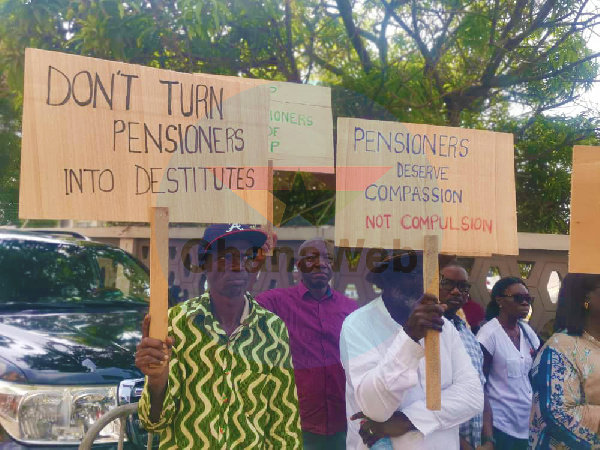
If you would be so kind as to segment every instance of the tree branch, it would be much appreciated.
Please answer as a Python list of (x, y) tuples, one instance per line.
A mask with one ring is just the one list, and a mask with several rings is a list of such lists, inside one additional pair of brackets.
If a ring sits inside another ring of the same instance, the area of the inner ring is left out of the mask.
[(336, 0), (337, 5), (340, 13), (348, 36), (358, 56), (364, 71), (367, 75), (372, 70), (373, 66), (367, 51), (355, 26), (352, 14), (352, 7), (349, 0)]
[(494, 7), (494, 9), (492, 13), (492, 23), (490, 28), (489, 45), (493, 47), (495, 40), (495, 32), (497, 24), (499, 7), (499, 0), (495, 0)]
[(338, 76), (343, 77), (346, 73), (341, 69), (333, 65), (325, 60), (319, 56), (313, 51), (313, 52), (308, 55), (310, 57), (320, 66)]
[(489, 85), (492, 87), (506, 87), (534, 81), (539, 81), (557, 76), (570, 70), (584, 63), (600, 57), (600, 52), (598, 52), (593, 54), (567, 65), (561, 68), (548, 73), (530, 77), (520, 77), (513, 74), (500, 75)]
[(301, 83), (301, 79), (294, 54), (292, 32), (292, 19), (291, 0), (286, 0), (285, 5), (285, 16), (286, 38), (286, 55), (291, 67), (290, 73), (290, 77), (288, 81), (299, 83)]

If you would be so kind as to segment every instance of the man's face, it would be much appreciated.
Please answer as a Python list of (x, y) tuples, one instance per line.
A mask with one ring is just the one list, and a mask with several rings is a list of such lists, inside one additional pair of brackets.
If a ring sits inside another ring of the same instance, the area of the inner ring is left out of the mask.
[(410, 313), (420, 299), (423, 293), (423, 273), (421, 267), (415, 267), (410, 272), (406, 272), (406, 265), (401, 258), (396, 258), (391, 262), (394, 268), (388, 268), (384, 275), (382, 290), (382, 297), (399, 312)]
[(305, 244), (300, 251), (300, 258), (297, 265), (302, 276), (302, 280), (308, 289), (321, 289), (326, 287), (331, 279), (333, 274), (332, 268), (333, 256), (333, 250), (331, 246), (322, 241), (312, 241)]
[(466, 270), (462, 268), (454, 266), (450, 266), (443, 269), (440, 274), (440, 283), (439, 298), (441, 303), (447, 305), (446, 313), (452, 316), (464, 305), (468, 298), (468, 291), (467, 287), (470, 287)]
[(205, 267), (210, 291), (229, 298), (240, 297), (246, 292), (249, 276), (245, 266), (249, 264), (247, 255), (251, 255), (251, 244), (248, 240), (234, 239), (232, 240), (224, 240), (213, 245), (213, 249), (204, 266)]

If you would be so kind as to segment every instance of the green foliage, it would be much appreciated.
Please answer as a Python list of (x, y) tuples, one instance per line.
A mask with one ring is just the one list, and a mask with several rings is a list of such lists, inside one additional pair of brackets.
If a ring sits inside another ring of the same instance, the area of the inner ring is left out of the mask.
[(274, 217), (281, 217), (279, 226), (295, 224), (300, 221), (316, 226), (324, 225), (333, 222), (335, 214), (335, 179), (333, 175), (298, 172), (277, 172), (274, 178), (274, 196), (282, 203), (274, 202)]
[(515, 151), (518, 230), (525, 232), (539, 232), (569, 234), (569, 216), (572, 158), (572, 145), (600, 145), (600, 122), (598, 118), (590, 119), (582, 116), (570, 118), (537, 116), (529, 120), (513, 120), (499, 125), (500, 130), (513, 133), (517, 136)]
[[(334, 115), (509, 131), (515, 133), (519, 229), (523, 231), (567, 232), (568, 223), (570, 151), (574, 143), (597, 142), (598, 123), (591, 119), (548, 116), (557, 105), (570, 104), (591, 87), (598, 72), (598, 56), (586, 46), (591, 31), (600, 24), (600, 8), (584, 0), (538, 1), (514, 0), (481, 1), (453, 0), (390, 1), (379, 0), (323, 2), (319, 0), (265, 0), (258, 2), (243, 0), (0, 0), (0, 224), (17, 219), (20, 118), (23, 92), (24, 48), (36, 47), (187, 72), (198, 72), (301, 82), (318, 82), (332, 86)], [(287, 205), (282, 217), (285, 223), (298, 215), (314, 224), (328, 223), (333, 217), (334, 187), (320, 176), (277, 174), (278, 197)], [(521, 104), (531, 118), (511, 119), (510, 105)]]
[(20, 127), (20, 116), (14, 108), (10, 96), (5, 92), (7, 90), (0, 73), (0, 112), (0, 225), (10, 223), (16, 221), (18, 216), (18, 200), (20, 157), (20, 139), (19, 135)]

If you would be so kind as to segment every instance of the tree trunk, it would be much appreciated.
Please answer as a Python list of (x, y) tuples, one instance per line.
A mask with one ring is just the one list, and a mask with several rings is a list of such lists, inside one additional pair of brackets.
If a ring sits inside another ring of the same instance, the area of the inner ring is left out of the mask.
[(447, 107), (446, 117), (446, 121), (449, 126), (456, 127), (460, 127), (461, 117), (461, 109), (457, 102), (450, 101)]

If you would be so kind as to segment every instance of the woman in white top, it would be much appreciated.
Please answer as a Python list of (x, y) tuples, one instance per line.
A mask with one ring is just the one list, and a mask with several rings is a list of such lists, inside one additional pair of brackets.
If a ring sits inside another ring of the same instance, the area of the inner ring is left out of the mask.
[(526, 450), (528, 446), (529, 420), (532, 403), (532, 390), (528, 375), (532, 365), (535, 353), (541, 344), (535, 333), (523, 320), (528, 315), (533, 299), (522, 279), (514, 277), (507, 277), (500, 280), (494, 285), (486, 313), (487, 323), (478, 331), (477, 338), (481, 345), (484, 355), (484, 373), (487, 378), (486, 389), (493, 414), (495, 448), (505, 450)]

